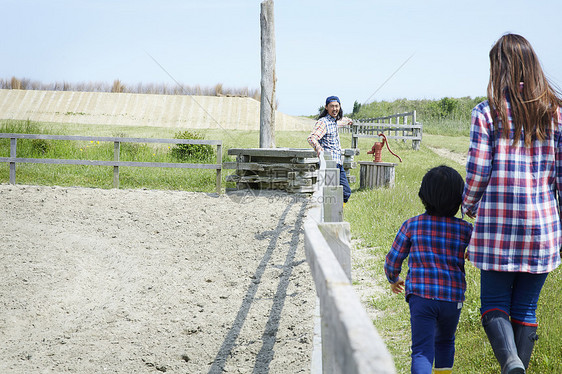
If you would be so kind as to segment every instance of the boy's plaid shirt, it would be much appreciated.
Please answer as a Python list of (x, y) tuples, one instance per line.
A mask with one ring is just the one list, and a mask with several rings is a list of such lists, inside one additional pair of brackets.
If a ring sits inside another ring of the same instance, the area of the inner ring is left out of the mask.
[(395, 283), (398, 279), (403, 261), (408, 257), (408, 273), (406, 280), (405, 295), (414, 294), (423, 298), (454, 302), (463, 302), (466, 285), (465, 279), (464, 258), (465, 250), (469, 242), (472, 229), (471, 224), (459, 218), (434, 216), (425, 213), (411, 218), (404, 222), (396, 236), (391, 249), (387, 255), (384, 268), (388, 282)]
[(340, 165), (342, 164), (341, 155), (341, 148), (337, 123), (335, 119), (329, 115), (321, 118), (316, 122), (313, 130), (307, 139), (310, 145), (315, 149), (317, 153), (322, 150), (329, 152), (333, 160)]
[[(499, 132), (494, 127), (489, 103), (485, 101), (473, 109), (469, 154), (466, 168), (467, 175), (462, 207), (463, 212), (477, 212), (473, 235), (468, 249), (469, 259), (475, 266), (483, 270), (538, 273), (550, 272), (560, 264), (561, 228), (557, 198), (562, 186), (562, 123), (559, 109), (553, 130), (544, 141), (536, 140), (527, 148), (522, 141), (513, 146), (513, 127), (509, 140), (501, 137), (501, 123)], [(510, 104), (508, 100), (508, 116), (511, 124)]]

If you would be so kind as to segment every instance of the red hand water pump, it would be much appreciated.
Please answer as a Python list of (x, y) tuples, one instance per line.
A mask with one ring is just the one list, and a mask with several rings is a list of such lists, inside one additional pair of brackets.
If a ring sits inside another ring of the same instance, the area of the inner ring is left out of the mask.
[(389, 147), (388, 142), (385, 135), (382, 133), (377, 134), (382, 137), (384, 141), (380, 142), (375, 142), (371, 150), (366, 153), (369, 154), (373, 154), (374, 156), (374, 162), (381, 162), (381, 158), (382, 150), (386, 142), (387, 149), (391, 152), (390, 153), (396, 157), (402, 162), (401, 158), (392, 151)]

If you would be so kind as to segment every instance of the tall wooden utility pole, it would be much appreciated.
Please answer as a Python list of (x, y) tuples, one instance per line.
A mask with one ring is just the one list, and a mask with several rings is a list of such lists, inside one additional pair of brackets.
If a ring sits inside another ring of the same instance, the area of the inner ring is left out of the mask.
[(260, 148), (275, 148), (275, 104), (276, 100), (275, 96), (276, 84), (275, 65), (276, 61), (275, 50), (274, 21), (274, 0), (264, 0), (261, 4), (260, 24), (261, 26), (261, 95), (260, 118)]

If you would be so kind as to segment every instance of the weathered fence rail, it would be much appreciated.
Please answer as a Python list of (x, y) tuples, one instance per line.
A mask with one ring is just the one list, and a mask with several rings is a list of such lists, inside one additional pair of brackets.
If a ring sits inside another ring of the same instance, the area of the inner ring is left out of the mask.
[(315, 284), (320, 308), (321, 328), (321, 360), (313, 359), (312, 374), (395, 374), (396, 370), (391, 356), (354, 290), (351, 282), (350, 231), (349, 222), (343, 222), (343, 202), (342, 187), (337, 185), (339, 179), (338, 170), (327, 162), (327, 168), (321, 163), (319, 174), (319, 187), (312, 197), (312, 204), (304, 224), (305, 252)]
[(416, 111), (398, 114), (383, 117), (359, 119), (355, 119), (352, 125), (340, 128), (340, 132), (348, 133), (352, 132), (352, 139), (351, 148), (357, 148), (358, 138), (379, 138), (379, 133), (383, 133), (387, 139), (403, 140), (401, 141), (412, 140), (412, 149), (419, 150), (422, 138), (422, 131), (423, 127), (421, 123), (416, 121)]
[[(108, 166), (113, 166), (114, 170), (113, 177), (113, 188), (119, 188), (119, 167), (152, 167), (214, 169), (216, 170), (216, 189), (217, 193), (221, 193), (222, 163), (222, 142), (217, 140), (173, 139), (141, 138), (105, 137), (79, 136), (46, 135), (40, 134), (25, 134), (1, 133), (0, 138), (10, 138), (10, 157), (0, 157), (0, 162), (8, 162), (10, 169), (10, 184), (16, 184), (16, 163), (53, 164), (60, 165), (64, 164), (73, 165)], [(214, 145), (217, 147), (216, 156), (217, 164), (181, 163), (149, 162), (119, 161), (121, 143), (149, 143), (172, 144), (197, 144)], [(35, 139), (54, 140), (114, 142), (114, 160), (108, 161), (101, 160), (67, 159), (27, 158), (17, 157), (17, 139)]]

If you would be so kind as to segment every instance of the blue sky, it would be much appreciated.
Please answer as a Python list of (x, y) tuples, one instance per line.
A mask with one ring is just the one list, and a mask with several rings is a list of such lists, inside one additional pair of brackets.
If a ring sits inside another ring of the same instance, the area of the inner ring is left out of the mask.
[[(360, 102), (402, 99), (428, 99), (485, 95), (489, 69), (488, 52), (495, 41), (506, 32), (522, 34), (533, 45), (552, 84), (562, 87), (562, 51), (560, 47), (562, 0), (533, 1), (491, 1), (485, 2), (437, 1), (277, 0), (275, 6), (277, 97), (280, 111), (293, 115), (315, 114), (328, 95), (339, 95), (345, 112), (350, 112), (354, 101)], [(260, 88), (260, 0), (18, 0), (0, 0), (2, 12), (0, 54), (0, 78), (16, 77), (49, 82), (112, 82), (117, 78), (126, 84), (151, 83), (173, 83), (173, 79), (190, 86), (214, 87), (218, 82), (227, 88)], [(151, 55), (166, 71), (153, 61)]]

